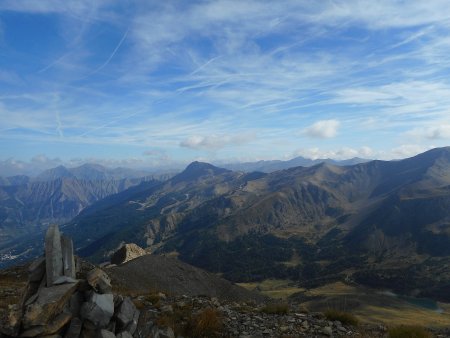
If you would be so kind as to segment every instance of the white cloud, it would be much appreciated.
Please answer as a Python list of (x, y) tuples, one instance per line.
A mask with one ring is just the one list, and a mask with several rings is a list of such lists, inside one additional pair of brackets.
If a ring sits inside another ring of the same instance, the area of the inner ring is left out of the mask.
[(235, 135), (211, 135), (203, 136), (197, 135), (191, 136), (180, 142), (180, 146), (183, 147), (200, 150), (199, 149), (211, 150), (218, 149), (231, 145), (238, 145), (243, 144), (249, 142), (255, 138), (255, 134), (249, 133), (251, 134)]
[(323, 139), (328, 138), (332, 138), (336, 136), (340, 125), (340, 121), (333, 119), (328, 120), (321, 120), (316, 122), (310, 126), (302, 130), (300, 134), (303, 135), (314, 138), (321, 138)]
[(441, 125), (429, 127), (425, 126), (421, 128), (415, 128), (405, 133), (407, 137), (414, 137), (425, 138), (431, 140), (446, 139), (450, 139), (450, 124), (441, 124)]
[(344, 147), (332, 150), (326, 150), (315, 147), (309, 148), (305, 148), (299, 149), (294, 152), (294, 156), (301, 156), (307, 158), (314, 159), (324, 159), (329, 158), (333, 159), (340, 160), (350, 159), (356, 157), (368, 159), (373, 159), (376, 154), (377, 153), (368, 146), (364, 146), (357, 149), (348, 147)]
[(418, 144), (406, 144), (393, 148), (387, 155), (389, 158), (394, 159), (400, 159), (408, 157), (411, 157), (428, 150), (434, 148), (434, 146), (426, 146)]

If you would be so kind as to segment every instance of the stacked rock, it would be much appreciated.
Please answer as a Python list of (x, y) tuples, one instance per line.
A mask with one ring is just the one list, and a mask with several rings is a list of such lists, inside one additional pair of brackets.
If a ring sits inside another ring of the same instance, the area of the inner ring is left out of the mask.
[(12, 333), (13, 337), (96, 338), (131, 338), (136, 330), (140, 314), (129, 297), (113, 296), (110, 279), (106, 273), (100, 269), (96, 268), (87, 273), (86, 279), (76, 279), (76, 266), (74, 257), (72, 240), (60, 234), (58, 226), (54, 225), (48, 229), (45, 239), (45, 257), (39, 258), (29, 266), (29, 281), (20, 308), (16, 328)]

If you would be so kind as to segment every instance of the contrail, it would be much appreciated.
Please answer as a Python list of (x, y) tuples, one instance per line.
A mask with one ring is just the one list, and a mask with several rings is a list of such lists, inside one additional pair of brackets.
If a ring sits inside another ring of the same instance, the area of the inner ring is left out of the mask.
[(61, 138), (63, 138), (64, 137), (62, 124), (61, 122), (59, 110), (57, 110), (56, 109), (55, 114), (57, 125), (56, 130), (57, 130), (60, 137)]
[(92, 75), (96, 73), (102, 69), (107, 65), (108, 65), (111, 60), (117, 52), (126, 38), (128, 34), (129, 30), (129, 28), (128, 28), (115, 48), (111, 54), (105, 62), (91, 73), (89, 74)]
[(212, 58), (205, 63), (200, 66), (189, 74), (188, 76), (191, 76), (197, 73), (211, 63), (216, 60), (220, 58), (221, 58), (221, 56), (217, 56), (217, 57)]
[(55, 60), (51, 63), (45, 67), (37, 71), (38, 74), (45, 72), (49, 69), (53, 67), (53, 66), (57, 64), (65, 58), (70, 53), (67, 53)]

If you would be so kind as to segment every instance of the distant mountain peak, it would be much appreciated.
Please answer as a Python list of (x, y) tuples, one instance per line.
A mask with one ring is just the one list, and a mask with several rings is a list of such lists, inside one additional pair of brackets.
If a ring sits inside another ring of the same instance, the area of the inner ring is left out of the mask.
[(450, 162), (450, 147), (442, 147), (440, 148), (435, 148), (422, 153), (412, 157), (402, 160), (405, 163), (418, 163), (423, 167), (427, 167), (431, 166), (439, 159), (443, 159), (448, 162)]
[(194, 180), (204, 176), (218, 175), (231, 171), (227, 169), (220, 168), (208, 163), (196, 161), (194, 161), (186, 167), (184, 171), (174, 177), (175, 181), (186, 180)]
[(102, 165), (94, 163), (84, 163), (76, 168), (72, 168), (74, 169), (87, 168), (101, 170), (105, 170), (106, 168)]
[(62, 178), (69, 178), (73, 177), (73, 175), (70, 171), (69, 169), (62, 165), (60, 165), (56, 167), (51, 169), (46, 170), (39, 175), (37, 176), (37, 180), (44, 180), (42, 181), (48, 180), (52, 180)]
[(209, 163), (197, 161), (194, 161), (187, 166), (185, 170), (187, 171), (192, 170), (197, 170), (212, 169), (216, 169), (214, 168), (220, 169)]

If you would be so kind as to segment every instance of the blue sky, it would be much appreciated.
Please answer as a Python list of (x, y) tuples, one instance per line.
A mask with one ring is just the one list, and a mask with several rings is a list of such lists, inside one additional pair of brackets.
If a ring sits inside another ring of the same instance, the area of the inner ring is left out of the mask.
[(450, 139), (450, 6), (447, 0), (409, 1), (364, 1), (360, 0), (332, 1), (247, 1), (227, 0), (209, 1), (1, 0), (0, 5), (0, 168), (40, 168), (62, 163), (72, 165), (90, 161), (111, 165), (145, 167), (177, 164), (199, 159), (217, 163), (266, 159), (285, 159), (300, 155), (313, 158), (328, 157), (341, 159), (355, 156), (388, 159), (410, 156), (432, 147), (449, 145)]

